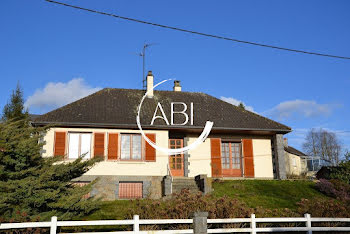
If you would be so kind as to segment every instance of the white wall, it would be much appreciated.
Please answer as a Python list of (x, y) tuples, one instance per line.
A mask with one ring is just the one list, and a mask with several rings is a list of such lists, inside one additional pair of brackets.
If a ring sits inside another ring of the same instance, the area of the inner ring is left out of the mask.
[[(134, 175), (141, 176), (163, 176), (167, 174), (168, 157), (169, 156), (157, 150), (156, 155), (156, 162), (146, 162), (142, 161), (138, 162), (116, 161), (104, 161), (99, 163), (86, 173), (86, 175), (121, 175), (130, 176)], [(255, 178), (273, 178), (272, 154), (271, 147), (271, 139), (253, 139), (254, 166)], [(189, 151), (189, 177), (193, 177), (200, 174), (205, 174), (209, 177), (211, 177), (211, 152), (210, 139), (205, 139), (207, 140), (196, 148)], [(43, 157), (49, 157), (53, 155), (54, 145), (54, 132), (57, 131), (76, 132), (123, 133), (139, 133), (139, 130), (114, 129), (86, 128), (51, 128), (44, 137), (46, 143), (43, 147), (44, 150)], [(162, 130), (145, 130), (146, 133), (152, 133), (156, 134), (157, 145), (167, 148), (168, 146), (168, 131)], [(193, 143), (197, 138), (197, 136), (192, 136), (184, 138), (184, 144), (185, 146)], [(105, 154), (107, 151), (108, 143), (108, 138), (106, 133), (105, 140)], [(93, 143), (91, 145), (91, 152), (93, 152)], [(92, 135), (92, 143), (94, 142), (94, 135)], [(65, 147), (69, 147), (67, 143)]]
[[(300, 156), (289, 153), (285, 151), (286, 161), (286, 166), (288, 175), (294, 175), (298, 176), (301, 175), (307, 171), (307, 166), (303, 159)], [(294, 160), (295, 164), (293, 166), (293, 162)]]
[[(190, 156), (189, 159), (189, 177), (193, 177), (198, 175), (201, 174), (205, 174), (209, 177), (211, 177), (211, 150), (210, 139), (206, 139), (204, 142), (194, 149), (193, 149), (188, 152)], [(186, 146), (193, 143), (197, 138), (198, 137), (187, 137), (183, 140), (186, 145)]]
[[(159, 151), (156, 151), (156, 162), (146, 162), (142, 161), (138, 162), (116, 161), (104, 161), (100, 162), (87, 172), (85, 175), (121, 175), (130, 176), (134, 175), (141, 176), (163, 176), (167, 174), (168, 156), (163, 153)], [(51, 157), (54, 152), (54, 131), (79, 132), (83, 132), (92, 133), (96, 132), (100, 133), (139, 133), (139, 130), (112, 129), (108, 129), (66, 128), (51, 128), (44, 137), (44, 141), (47, 143), (43, 147), (44, 151), (42, 157)], [(168, 131), (162, 131), (144, 130), (145, 133), (152, 133), (156, 134), (156, 141), (157, 145), (167, 148), (168, 146)], [(108, 144), (108, 139), (107, 134), (105, 136), (105, 153), (106, 155)], [(92, 135), (91, 151), (93, 156), (93, 149), (94, 135)], [(68, 147), (68, 143), (66, 143), (66, 148)]]
[(254, 168), (255, 178), (273, 178), (273, 170), (272, 155), (271, 144), (271, 140), (267, 139), (253, 139), (253, 144), (254, 164)]

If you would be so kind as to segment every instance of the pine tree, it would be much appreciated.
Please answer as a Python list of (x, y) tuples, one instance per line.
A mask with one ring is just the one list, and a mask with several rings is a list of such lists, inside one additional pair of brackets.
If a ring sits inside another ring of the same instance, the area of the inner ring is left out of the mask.
[(99, 201), (91, 198), (85, 199), (82, 197), (91, 190), (92, 184), (83, 187), (75, 186), (71, 181), (87, 172), (94, 164), (97, 160), (83, 160), (79, 158), (73, 162), (67, 163), (62, 163), (58, 157), (42, 158), (40, 154), (41, 147), (45, 143), (40, 143), (42, 136), (47, 131), (43, 128), (38, 128), (29, 125), (28, 116), (23, 119), (17, 120), (10, 120), (0, 123), (0, 221), (23, 221), (23, 216), (28, 220), (48, 220), (51, 216), (56, 215), (60, 219), (69, 219), (76, 216), (87, 214), (98, 207)]
[(16, 89), (12, 92), (10, 102), (5, 105), (3, 109), (3, 114), (2, 119), (3, 121), (13, 119), (25, 119), (28, 114), (29, 113), (25, 110), (24, 105), (23, 92), (18, 82)]
[(245, 106), (241, 101), (239, 105), (237, 106), (240, 107), (240, 108), (245, 110)]

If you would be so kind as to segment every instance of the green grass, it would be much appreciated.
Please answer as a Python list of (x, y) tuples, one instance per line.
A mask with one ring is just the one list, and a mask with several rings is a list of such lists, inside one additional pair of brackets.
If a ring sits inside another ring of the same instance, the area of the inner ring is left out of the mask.
[(295, 181), (263, 180), (225, 180), (227, 181), (213, 182), (213, 186), (214, 190), (213, 195), (219, 197), (226, 195), (232, 198), (236, 198), (242, 201), (252, 208), (261, 207), (271, 209), (277, 209), (288, 208), (293, 210), (297, 208), (296, 202), (300, 202), (302, 198), (310, 199), (318, 197), (326, 198), (327, 197), (315, 189), (315, 183), (311, 181)]
[(118, 219), (125, 219), (129, 209), (132, 209), (134, 205), (133, 204), (130, 200), (117, 200), (113, 201), (106, 201), (102, 202), (102, 204), (101, 208), (88, 216), (84, 217), (84, 220), (97, 220)]

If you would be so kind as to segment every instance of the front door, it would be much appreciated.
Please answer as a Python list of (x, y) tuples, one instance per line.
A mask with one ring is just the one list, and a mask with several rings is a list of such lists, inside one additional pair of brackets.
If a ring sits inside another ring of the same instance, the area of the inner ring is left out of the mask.
[(222, 175), (228, 177), (241, 177), (242, 175), (241, 145), (241, 143), (229, 142), (222, 142), (221, 147), (221, 153), (222, 171)]
[[(169, 158), (169, 164), (172, 176), (184, 176), (184, 165), (183, 154), (178, 154), (174, 155), (170, 155)], [(183, 139), (169, 139), (169, 143), (170, 149), (175, 149), (184, 147), (183, 146)]]

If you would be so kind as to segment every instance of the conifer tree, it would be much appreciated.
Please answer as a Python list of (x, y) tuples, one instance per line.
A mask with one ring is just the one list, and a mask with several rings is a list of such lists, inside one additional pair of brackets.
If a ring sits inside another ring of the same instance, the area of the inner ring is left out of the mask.
[(240, 108), (245, 110), (245, 106), (241, 101), (239, 105), (237, 106), (240, 107)]
[(25, 118), (28, 114), (24, 107), (24, 105), (23, 92), (18, 82), (16, 89), (12, 92), (12, 94), (10, 100), (10, 102), (5, 105), (3, 109), (3, 114), (2, 119), (3, 121), (13, 119), (21, 119)]
[(83, 196), (91, 191), (92, 183), (82, 187), (76, 186), (72, 183), (72, 179), (79, 177), (89, 170), (95, 163), (99, 159), (83, 160), (81, 157), (74, 161), (68, 163), (60, 161), (60, 157), (53, 157), (45, 158), (41, 157), (41, 150), (43, 145), (42, 138), (46, 133), (46, 128), (40, 128), (31, 126), (29, 122), (29, 116), (19, 107), (22, 103), (19, 85), (12, 96), (11, 101), (4, 110), (4, 119), (0, 124), (0, 222), (9, 221), (49, 220), (51, 216), (56, 215), (60, 219), (70, 219), (75, 216), (84, 215), (98, 208), (99, 201), (92, 198), (85, 199)]

